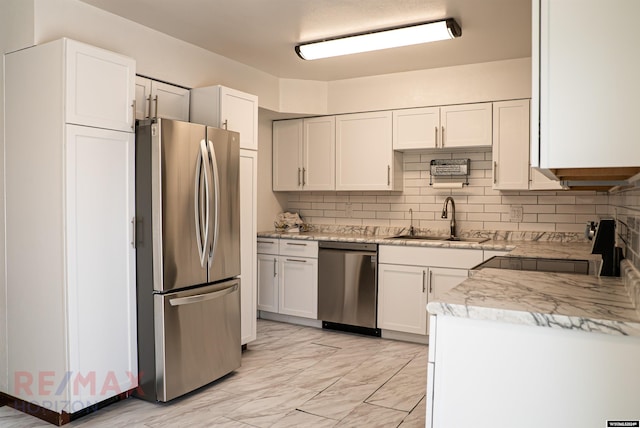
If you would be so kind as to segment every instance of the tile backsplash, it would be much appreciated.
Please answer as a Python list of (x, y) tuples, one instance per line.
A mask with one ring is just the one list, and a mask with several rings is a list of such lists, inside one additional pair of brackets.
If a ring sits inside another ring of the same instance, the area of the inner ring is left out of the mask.
[(634, 266), (640, 270), (640, 188), (636, 187), (611, 194), (609, 198), (611, 207), (617, 221), (617, 245), (623, 247), (625, 258), (631, 261)]
[[(586, 222), (604, 215), (612, 215), (609, 204), (609, 195), (604, 193), (577, 191), (497, 191), (492, 189), (492, 152), (488, 150), (464, 152), (416, 152), (404, 154), (404, 191), (397, 192), (289, 192), (287, 198), (287, 210), (299, 212), (307, 222), (314, 224), (363, 225), (372, 226), (408, 227), (410, 222), (409, 208), (413, 210), (414, 226), (420, 228), (421, 232), (444, 234), (448, 233), (450, 219), (441, 219), (443, 203), (447, 196), (453, 196), (456, 206), (456, 224), (459, 232), (474, 230), (551, 232), (584, 232)], [(461, 189), (435, 189), (429, 185), (429, 169), (431, 159), (462, 159), (471, 158), (469, 184)]]

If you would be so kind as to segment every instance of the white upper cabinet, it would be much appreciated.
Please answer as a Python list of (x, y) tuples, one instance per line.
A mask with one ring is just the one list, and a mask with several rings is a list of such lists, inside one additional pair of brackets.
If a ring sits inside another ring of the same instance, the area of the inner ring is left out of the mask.
[(61, 39), (62, 47), (66, 60), (66, 72), (64, 78), (66, 95), (65, 112), (65, 119), (67, 123), (131, 132), (134, 130), (134, 113), (133, 109), (135, 92), (134, 84), (135, 68), (135, 60), (128, 57), (69, 39)]
[(426, 108), (418, 108), (399, 110), (393, 111), (393, 150), (419, 149), (437, 148), (439, 139), (438, 137), (440, 130), (440, 107), (428, 107)]
[(310, 190), (335, 190), (335, 116), (325, 116), (322, 117), (276, 121), (273, 122), (273, 191)]
[(335, 190), (335, 116), (327, 116), (325, 117), (310, 118), (303, 120), (303, 160), (302, 183), (304, 190)]
[(438, 149), (492, 146), (492, 125), (491, 121), (492, 113), (492, 103), (473, 104), (406, 109), (393, 111), (393, 150), (426, 149)]
[(273, 181), (272, 185), (274, 191), (283, 191), (302, 190), (302, 167), (303, 157), (302, 153), (303, 147), (302, 143), (303, 137), (303, 124), (302, 119), (274, 121), (272, 126), (273, 140)]
[(336, 190), (402, 190), (402, 153), (392, 151), (392, 112), (386, 111), (365, 113), (349, 114), (336, 116)]
[(478, 104), (457, 105), (441, 107), (440, 114), (441, 125), (440, 148), (479, 147), (492, 145), (492, 103), (480, 103)]
[(638, 147), (638, 100), (640, 96), (640, 53), (638, 46), (640, 34), (637, 18), (640, 14), (640, 2), (631, 0), (612, 0), (605, 3), (598, 0), (533, 0), (532, 96), (533, 123), (537, 124), (538, 102), (540, 115), (539, 120), (540, 127), (534, 126), (532, 132), (532, 164), (544, 168), (613, 167), (640, 166), (640, 151)]
[(191, 89), (191, 121), (234, 131), (240, 133), (240, 149), (258, 150), (258, 97), (233, 89), (217, 85), (208, 87)]
[(499, 190), (527, 190), (562, 189), (560, 183), (549, 179), (529, 166), (530, 111), (528, 99), (492, 103), (493, 105), (493, 188)]
[(157, 81), (140, 76), (136, 76), (136, 119), (143, 119), (151, 117), (157, 117), (176, 120), (189, 121), (190, 95), (189, 90), (181, 87)]

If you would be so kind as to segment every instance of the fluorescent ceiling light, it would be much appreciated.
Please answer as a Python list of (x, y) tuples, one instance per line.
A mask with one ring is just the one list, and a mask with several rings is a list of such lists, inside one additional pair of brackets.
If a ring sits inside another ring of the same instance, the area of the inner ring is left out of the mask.
[(401, 27), (341, 37), (320, 41), (301, 44), (295, 47), (296, 52), (302, 59), (311, 60), (384, 49), (405, 46), (450, 39), (461, 36), (461, 29), (453, 18), (444, 20)]

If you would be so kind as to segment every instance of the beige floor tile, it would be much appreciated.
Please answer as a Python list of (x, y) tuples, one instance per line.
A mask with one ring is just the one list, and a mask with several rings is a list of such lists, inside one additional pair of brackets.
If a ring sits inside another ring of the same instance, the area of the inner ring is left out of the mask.
[(307, 413), (297, 410), (291, 412), (271, 426), (271, 428), (300, 428), (304, 427), (323, 428), (332, 428), (339, 422), (335, 420)]
[(374, 392), (378, 386), (373, 384), (355, 382), (343, 379), (341, 379), (302, 405), (298, 407), (299, 410), (321, 416), (338, 420), (342, 419)]
[(420, 402), (409, 414), (398, 427), (403, 428), (424, 428), (426, 419), (426, 398), (423, 398)]
[(399, 411), (376, 406), (365, 403), (362, 403), (336, 425), (336, 427), (363, 428), (379, 428), (397, 427), (407, 415), (407, 412)]

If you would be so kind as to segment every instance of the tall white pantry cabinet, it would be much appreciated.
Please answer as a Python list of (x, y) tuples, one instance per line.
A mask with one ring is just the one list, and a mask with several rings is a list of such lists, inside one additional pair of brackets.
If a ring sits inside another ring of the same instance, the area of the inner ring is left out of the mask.
[(5, 113), (6, 257), (9, 395), (48, 409), (63, 417), (137, 387), (135, 277), (135, 250), (132, 245), (134, 208), (134, 92), (135, 60), (69, 39), (61, 39), (5, 55)]

